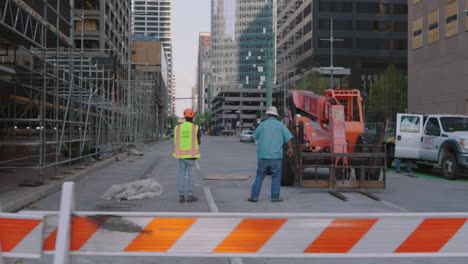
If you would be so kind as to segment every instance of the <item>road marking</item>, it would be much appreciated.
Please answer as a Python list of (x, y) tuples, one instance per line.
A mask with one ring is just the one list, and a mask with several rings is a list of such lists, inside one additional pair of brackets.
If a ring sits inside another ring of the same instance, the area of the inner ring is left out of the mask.
[(205, 196), (206, 200), (211, 211), (212, 212), (218, 213), (219, 211), (217, 207), (211, 192), (209, 187), (203, 187), (203, 189)]
[[(211, 212), (218, 213), (219, 211), (217, 207), (213, 197), (211, 191), (209, 187), (203, 187), (204, 194), (209, 207)], [(232, 264), (243, 264), (243, 262), (241, 258), (229, 258), (229, 263)]]
[(408, 210), (402, 207), (387, 201), (381, 200), (381, 204), (382, 203), (390, 207), (392, 207), (396, 209), (400, 210), (404, 212), (410, 212), (412, 213), (413, 211)]

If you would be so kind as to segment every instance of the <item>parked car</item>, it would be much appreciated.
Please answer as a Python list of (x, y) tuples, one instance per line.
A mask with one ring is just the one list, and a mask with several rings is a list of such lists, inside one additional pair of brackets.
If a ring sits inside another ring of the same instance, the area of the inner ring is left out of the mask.
[(243, 131), (242, 131), (240, 135), (240, 142), (253, 142), (254, 140), (253, 135), (253, 131), (247, 130)]

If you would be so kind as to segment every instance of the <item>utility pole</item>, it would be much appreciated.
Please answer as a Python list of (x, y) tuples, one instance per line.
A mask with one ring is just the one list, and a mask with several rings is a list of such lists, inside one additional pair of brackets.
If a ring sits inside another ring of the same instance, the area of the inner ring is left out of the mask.
[[(329, 69), (330, 71), (330, 89), (334, 89), (334, 72), (335, 68), (333, 64), (334, 50), (334, 42), (337, 41), (344, 41), (344, 39), (338, 39), (334, 38), (333, 25), (333, 16), (330, 20), (330, 38), (328, 39), (319, 39), (322, 41), (329, 41), (330, 43), (331, 50), (330, 53), (330, 58), (331, 64)], [(343, 69), (341, 68), (336, 68), (336, 70)]]

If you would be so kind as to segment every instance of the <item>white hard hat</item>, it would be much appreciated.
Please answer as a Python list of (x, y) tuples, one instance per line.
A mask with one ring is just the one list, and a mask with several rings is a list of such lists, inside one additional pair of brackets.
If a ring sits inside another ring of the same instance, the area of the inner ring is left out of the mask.
[(271, 106), (267, 109), (266, 114), (271, 115), (278, 116), (278, 112), (276, 107), (272, 106)]

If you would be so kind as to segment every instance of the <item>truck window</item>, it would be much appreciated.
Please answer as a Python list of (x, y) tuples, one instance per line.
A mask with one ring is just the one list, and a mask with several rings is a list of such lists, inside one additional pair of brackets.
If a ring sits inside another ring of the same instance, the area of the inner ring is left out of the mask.
[(468, 131), (468, 117), (440, 117), (443, 130), (447, 132), (462, 131)]
[(437, 119), (438, 118), (430, 118), (427, 123), (425, 131), (424, 130), (425, 135), (434, 136), (440, 136), (440, 132), (441, 132), (439, 123)]
[(406, 132), (415, 133), (419, 133), (420, 131), (420, 125), (419, 127), (420, 122), (420, 118), (416, 116), (403, 116), (405, 115), (401, 116), (400, 128), (400, 132)]

